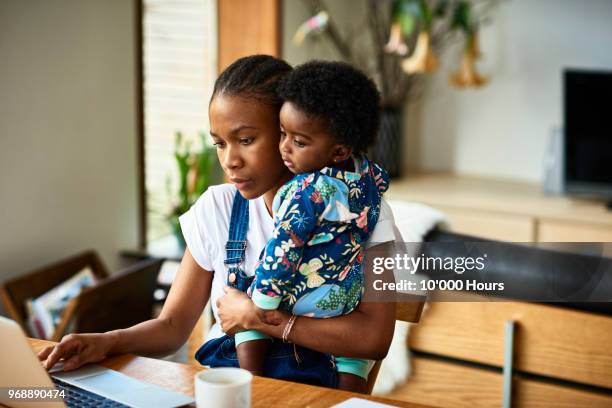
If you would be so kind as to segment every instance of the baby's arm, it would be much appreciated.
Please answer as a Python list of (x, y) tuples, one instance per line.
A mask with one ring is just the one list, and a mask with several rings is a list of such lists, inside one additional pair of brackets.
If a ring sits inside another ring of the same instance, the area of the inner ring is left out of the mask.
[[(255, 305), (256, 314), (265, 321), (265, 310), (276, 310), (284, 296), (294, 283), (294, 275), (302, 260), (303, 248), (316, 226), (318, 218), (317, 212), (322, 211), (322, 207), (312, 200), (314, 189), (306, 185), (303, 189), (284, 189), (285, 195), (281, 194), (275, 198), (274, 209), (275, 213), (275, 224), (274, 237), (267, 242), (263, 258), (255, 272), (255, 277), (252, 287), (252, 300)], [(253, 329), (236, 333), (235, 340), (240, 366), (256, 373), (262, 372), (265, 353), (267, 342), (259, 341), (270, 337)]]
[(275, 217), (275, 223), (274, 236), (267, 242), (263, 258), (255, 272), (255, 280), (253, 286), (252, 300), (259, 308), (268, 310), (276, 309), (292, 284), (302, 260), (304, 247), (311, 238), (314, 230), (317, 226), (319, 217), (325, 207), (320, 196), (312, 184), (307, 184), (304, 188), (295, 190), (287, 195), (280, 206), (284, 211), (279, 217)]

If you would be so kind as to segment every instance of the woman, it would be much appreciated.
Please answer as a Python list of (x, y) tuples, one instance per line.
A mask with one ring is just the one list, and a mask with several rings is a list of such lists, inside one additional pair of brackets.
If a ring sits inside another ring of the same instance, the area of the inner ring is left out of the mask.
[[(232, 333), (245, 329), (253, 329), (277, 338), (282, 337), (290, 317), (279, 311), (270, 312), (264, 322), (256, 317), (254, 306), (248, 297), (239, 291), (226, 288), (227, 272), (223, 262), (223, 250), (226, 242), (232, 203), (236, 188), (249, 202), (250, 221), (248, 227), (245, 272), (252, 274), (260, 252), (273, 229), (271, 210), (273, 198), (279, 188), (293, 176), (282, 162), (278, 147), (280, 137), (279, 110), (282, 102), (276, 94), (276, 83), (292, 69), (283, 61), (267, 56), (253, 56), (240, 59), (225, 70), (216, 81), (209, 108), (211, 136), (218, 150), (218, 157), (225, 174), (232, 183), (210, 188), (181, 219), (182, 228), (188, 245), (175, 280), (159, 317), (128, 328), (104, 333), (67, 335), (58, 345), (45, 348), (38, 355), (48, 369), (63, 357), (65, 370), (72, 370), (86, 363), (97, 362), (112, 354), (129, 353), (151, 356), (170, 355), (185, 343), (209, 298), (213, 304), (213, 310), (221, 322), (224, 333)], [(394, 304), (390, 302), (362, 302), (357, 310), (349, 315), (326, 319), (302, 318), (291, 328), (289, 340), (295, 344), (324, 353), (350, 357), (381, 359), (386, 355), (392, 338), (394, 325)], [(388, 206), (384, 204), (378, 224), (372, 236), (371, 242), (386, 242), (393, 239), (393, 223)], [(209, 338), (224, 335), (218, 326), (212, 329)]]

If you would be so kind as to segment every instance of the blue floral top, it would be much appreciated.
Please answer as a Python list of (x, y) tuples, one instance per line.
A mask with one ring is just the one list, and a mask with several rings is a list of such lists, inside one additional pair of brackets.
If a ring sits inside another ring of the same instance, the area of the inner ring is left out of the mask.
[(268, 309), (284, 308), (296, 314), (317, 317), (328, 317), (350, 313), (358, 305), (363, 289), (363, 248), (378, 220), (382, 195), (388, 189), (388, 175), (381, 167), (368, 160), (365, 156), (355, 157), (356, 172), (327, 167), (317, 172), (298, 174), (280, 189), (274, 198), (273, 207), (275, 225), (274, 236), (267, 243), (255, 273), (255, 278), (250, 290), (253, 301), (259, 308)]

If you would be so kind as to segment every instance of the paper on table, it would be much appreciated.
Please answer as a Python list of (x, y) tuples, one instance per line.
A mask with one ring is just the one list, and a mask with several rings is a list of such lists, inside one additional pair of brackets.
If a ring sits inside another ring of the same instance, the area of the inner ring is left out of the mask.
[(394, 406), (377, 402), (371, 401), (365, 399), (359, 398), (351, 398), (345, 401), (344, 401), (339, 404), (333, 406), (333, 408), (389, 408)]

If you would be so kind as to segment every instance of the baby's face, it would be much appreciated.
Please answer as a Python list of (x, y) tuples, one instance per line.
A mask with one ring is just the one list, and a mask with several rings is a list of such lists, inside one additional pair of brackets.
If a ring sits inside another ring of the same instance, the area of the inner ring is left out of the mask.
[(294, 174), (317, 171), (324, 167), (333, 165), (338, 156), (337, 152), (340, 145), (336, 141), (334, 136), (328, 132), (321, 120), (309, 117), (290, 102), (284, 102), (280, 112), (281, 135), (279, 147), (284, 164)]

